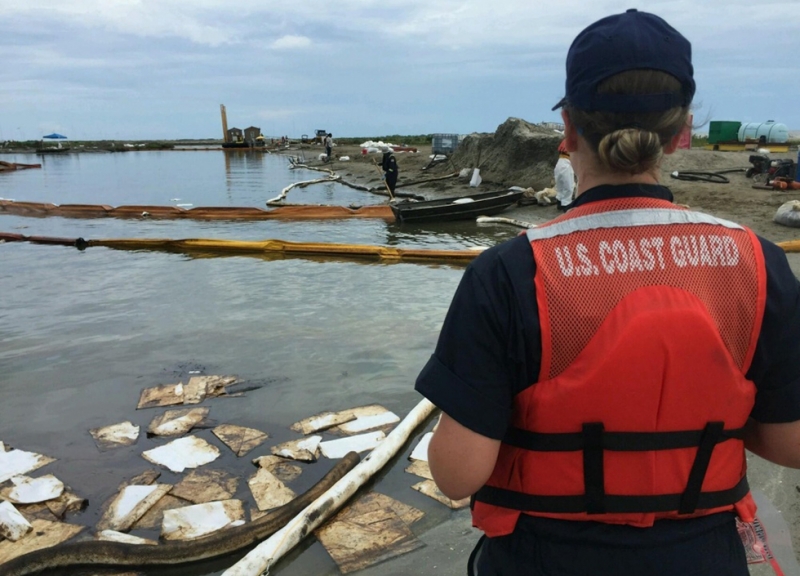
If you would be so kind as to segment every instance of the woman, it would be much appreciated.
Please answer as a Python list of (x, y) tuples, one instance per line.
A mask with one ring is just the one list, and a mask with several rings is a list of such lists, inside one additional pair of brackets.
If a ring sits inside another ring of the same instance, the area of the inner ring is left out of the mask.
[(444, 324), (435, 353), (417, 379), (416, 388), (444, 411), (429, 448), (430, 469), (440, 489), (452, 499), (473, 496), (473, 524), (486, 533), (469, 564), (480, 576), (503, 575), (748, 575), (747, 565), (735, 520), (751, 521), (756, 511), (746, 479), (745, 448), (777, 464), (800, 469), (800, 288), (781, 249), (743, 227), (673, 205), (670, 191), (657, 183), (660, 159), (675, 150), (695, 92), (690, 43), (658, 16), (633, 10), (595, 22), (576, 37), (567, 56), (566, 96), (561, 102), (566, 147), (580, 185), (569, 213), (483, 253), (466, 270)]

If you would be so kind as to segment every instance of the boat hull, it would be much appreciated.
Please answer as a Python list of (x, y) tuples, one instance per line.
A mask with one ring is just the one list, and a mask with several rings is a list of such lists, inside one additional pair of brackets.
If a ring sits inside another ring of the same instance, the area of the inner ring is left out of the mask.
[(391, 206), (397, 222), (401, 223), (424, 222), (436, 222), (458, 220), (473, 219), (479, 216), (488, 216), (500, 213), (520, 200), (525, 191), (519, 190), (506, 190), (499, 192), (494, 192), (471, 195), (467, 197), (451, 197), (428, 201), (400, 203)]

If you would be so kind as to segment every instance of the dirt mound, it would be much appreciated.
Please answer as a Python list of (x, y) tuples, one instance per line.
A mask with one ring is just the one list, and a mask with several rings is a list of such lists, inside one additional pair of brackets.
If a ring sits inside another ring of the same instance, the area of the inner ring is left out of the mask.
[(453, 164), (459, 169), (477, 167), (484, 182), (507, 186), (533, 187), (538, 190), (552, 185), (554, 167), (558, 158), (557, 148), (562, 137), (553, 131), (516, 118), (510, 118), (499, 126), (494, 134), (469, 134), (459, 145), (452, 157)]

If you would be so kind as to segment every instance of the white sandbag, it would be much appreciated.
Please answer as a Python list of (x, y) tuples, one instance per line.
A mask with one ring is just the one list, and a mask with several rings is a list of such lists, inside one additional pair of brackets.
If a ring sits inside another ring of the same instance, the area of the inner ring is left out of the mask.
[(800, 201), (796, 200), (792, 200), (787, 202), (780, 206), (773, 217), (773, 221), (779, 224), (790, 227), (796, 227), (800, 228)]
[(350, 157), (348, 156), (342, 156), (337, 159), (340, 161), (349, 161), (350, 159)]
[(472, 177), (470, 181), (470, 186), (472, 187), (476, 187), (480, 185), (482, 180), (480, 175), (480, 171), (477, 167), (473, 171)]

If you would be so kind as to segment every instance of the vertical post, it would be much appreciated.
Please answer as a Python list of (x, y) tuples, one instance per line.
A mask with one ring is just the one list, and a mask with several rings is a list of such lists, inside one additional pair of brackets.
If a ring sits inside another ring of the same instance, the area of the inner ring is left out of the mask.
[(222, 122), (223, 134), (223, 142), (228, 142), (228, 129), (227, 122), (226, 109), (224, 105), (220, 103), (221, 118)]

